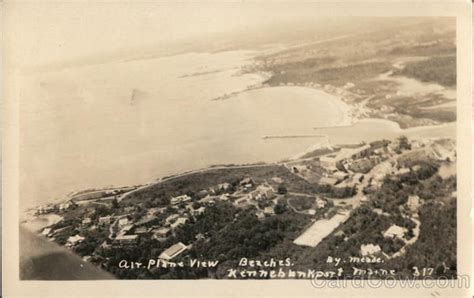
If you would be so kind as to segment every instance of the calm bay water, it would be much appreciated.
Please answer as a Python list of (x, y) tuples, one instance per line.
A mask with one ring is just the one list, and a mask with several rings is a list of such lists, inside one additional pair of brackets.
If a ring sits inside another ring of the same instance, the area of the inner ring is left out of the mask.
[(251, 62), (252, 52), (225, 52), (214, 54), (189, 54), (162, 58), (111, 63), (25, 76), (21, 89), (20, 156), (21, 206), (25, 208), (51, 201), (73, 191), (110, 185), (124, 185), (145, 183), (167, 175), (217, 164), (265, 162), (278, 161), (298, 154), (319, 143), (327, 141), (325, 137), (266, 139), (262, 136), (317, 135), (328, 135), (332, 144), (351, 143), (394, 136), (402, 132), (394, 122), (374, 120), (363, 121), (352, 126), (314, 130), (315, 127), (337, 126), (345, 122), (346, 105), (336, 97), (314, 89), (299, 87), (279, 87), (250, 90), (224, 100), (211, 100), (220, 96), (242, 90), (263, 80), (262, 74), (240, 74), (240, 67)]
[(350, 144), (362, 142), (369, 142), (382, 139), (392, 139), (402, 135), (413, 138), (456, 138), (456, 122), (441, 125), (418, 127), (401, 130), (397, 123), (391, 121), (380, 119), (363, 119), (349, 126), (345, 126), (328, 128), (323, 128), (315, 129), (314, 132), (328, 135), (330, 143), (335, 144)]
[[(125, 185), (145, 183), (160, 177), (216, 164), (271, 162), (294, 156), (320, 143), (342, 144), (396, 137), (401, 134), (424, 137), (455, 137), (456, 124), (412, 129), (402, 131), (394, 122), (369, 119), (347, 126), (339, 126), (346, 123), (347, 106), (336, 97), (318, 90), (300, 87), (279, 87), (250, 90), (224, 100), (211, 100), (220, 96), (242, 90), (263, 80), (260, 74), (240, 74), (240, 66), (251, 62), (252, 52), (228, 52), (215, 54), (189, 54), (149, 60), (139, 60), (98, 65), (25, 76), (21, 90), (20, 155), (21, 208), (26, 208), (49, 202), (72, 191), (110, 185)], [(112, 277), (88, 265), (67, 250), (31, 233), (46, 225), (46, 221), (39, 220), (21, 228), (21, 264), (22, 278), (31, 279), (87, 279), (95, 276), (100, 279), (107, 279)], [(54, 272), (44, 270), (42, 264), (50, 264), (54, 260), (62, 260), (56, 264), (72, 264), (78, 274), (73, 276), (64, 275), (70, 268), (55, 267)], [(295, 136), (315, 136), (300, 138), (262, 138), (266, 136)]]
[(112, 275), (85, 261), (67, 249), (47, 240), (46, 238), (39, 236), (20, 226), (20, 279), (25, 280), (102, 280), (115, 279)]
[(313, 89), (298, 87), (281, 87), (252, 90), (224, 100), (211, 100), (219, 96), (244, 89), (264, 80), (260, 74), (240, 74), (240, 66), (250, 62), (251, 52), (227, 52), (215, 54), (189, 54), (150, 60), (140, 60), (92, 66), (26, 76), (21, 90), (21, 200), (23, 208), (51, 201), (72, 191), (96, 187), (144, 183), (166, 175), (216, 164), (264, 162), (275, 161), (292, 156), (317, 142), (318, 138), (280, 139), (262, 139), (268, 135), (303, 135), (314, 134), (313, 127), (340, 124), (344, 119), (345, 105), (336, 97)]

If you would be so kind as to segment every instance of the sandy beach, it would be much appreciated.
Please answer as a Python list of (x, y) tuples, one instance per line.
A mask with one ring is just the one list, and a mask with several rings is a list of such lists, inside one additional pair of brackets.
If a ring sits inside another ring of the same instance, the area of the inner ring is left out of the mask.
[(30, 231), (34, 233), (38, 233), (39, 232), (44, 228), (48, 226), (52, 225), (62, 220), (64, 218), (56, 214), (50, 213), (52, 214), (47, 214), (43, 215), (35, 216), (31, 214), (28, 215), (28, 218), (22, 221), (21, 226)]
[[(55, 72), (41, 73), (25, 77), (20, 113), (31, 116), (23, 118), (20, 140), (21, 155), (24, 159), (21, 170), (21, 204), (23, 209), (54, 201), (73, 191), (115, 185), (141, 184), (167, 176), (219, 164), (242, 164), (262, 162), (269, 163), (303, 155), (322, 146), (366, 142), (377, 139), (395, 137), (402, 133), (417, 136), (421, 134), (434, 135), (444, 129), (443, 136), (452, 134), (452, 126), (414, 129), (402, 131), (396, 122), (378, 119), (358, 119), (353, 116), (352, 107), (337, 96), (316, 88), (299, 86), (256, 87), (269, 77), (267, 73), (246, 73), (242, 68), (252, 63), (256, 52), (242, 51), (213, 53), (191, 53), (159, 58), (141, 59), (66, 69)], [(226, 98), (225, 95), (233, 92), (233, 96)], [(277, 138), (263, 139), (264, 135)], [(41, 159), (33, 158), (41, 154)], [(221, 97), (225, 99), (212, 100)]]
[[(20, 139), (23, 158), (21, 184), (22, 209), (50, 202), (73, 191), (115, 185), (141, 184), (161, 177), (218, 164), (240, 164), (278, 161), (304, 151), (315, 143), (315, 138), (281, 139), (261, 139), (267, 135), (312, 135), (314, 127), (343, 125), (349, 123), (349, 107), (337, 97), (312, 88), (290, 86), (250, 89), (245, 88), (261, 83), (266, 77), (262, 74), (241, 73), (241, 67), (251, 62), (252, 53), (235, 51), (216, 53), (192, 53), (167, 57), (104, 64), (33, 75), (25, 77), (21, 113), (29, 116), (23, 119)], [(224, 100), (211, 99), (239, 90), (246, 90)], [(41, 155), (41, 159), (33, 158), (32, 151)]]

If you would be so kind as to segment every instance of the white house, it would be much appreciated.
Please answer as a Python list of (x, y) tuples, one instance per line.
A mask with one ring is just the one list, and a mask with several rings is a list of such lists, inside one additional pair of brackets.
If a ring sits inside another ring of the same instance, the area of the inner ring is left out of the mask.
[(180, 195), (182, 196), (172, 197), (170, 202), (174, 205), (189, 201), (192, 199), (190, 196), (186, 195)]
[(275, 197), (275, 193), (272, 187), (268, 185), (261, 185), (257, 187), (258, 192), (262, 195), (267, 199), (271, 199)]
[(68, 246), (73, 246), (81, 242), (86, 238), (78, 235), (75, 236), (70, 236), (67, 241)]
[(338, 171), (332, 174), (333, 178), (338, 179), (336, 180), (341, 181), (347, 178), (348, 176), (348, 174), (344, 172), (340, 171)]
[(247, 196), (240, 198), (234, 201), (234, 206), (239, 207), (245, 207), (249, 205), (249, 201), (247, 197)]
[(72, 205), (73, 204), (69, 201), (62, 203), (59, 205), (59, 210), (62, 211), (68, 210)]
[(246, 197), (247, 197), (248, 200), (260, 199), (261, 197), (260, 192), (258, 190), (254, 190), (254, 191), (249, 192)]
[(265, 207), (263, 211), (265, 215), (266, 214), (269, 215), (273, 215), (275, 214), (274, 209), (273, 207), (269, 206), (267, 207)]
[(112, 217), (110, 216), (105, 216), (103, 217), (99, 217), (99, 224), (110, 224), (112, 220)]
[(156, 239), (160, 239), (165, 237), (168, 236), (171, 230), (170, 228), (160, 228), (156, 230), (151, 231), (153, 232), (153, 238)]
[(326, 207), (327, 203), (328, 202), (320, 198), (316, 198), (315, 203), (316, 203), (316, 207), (319, 209), (321, 209), (325, 207)]
[(240, 181), (240, 185), (243, 186), (250, 184), (251, 185), (253, 184), (253, 180), (249, 177), (247, 177)]
[(379, 245), (367, 244), (362, 244), (360, 248), (360, 252), (362, 256), (370, 256), (378, 253), (381, 252), (381, 248)]
[(393, 238), (397, 237), (401, 239), (402, 239), (407, 229), (393, 224), (383, 233), (383, 236), (389, 238)]
[(119, 226), (124, 226), (128, 224), (129, 222), (128, 218), (126, 217), (124, 217), (120, 219), (119, 220), (118, 222)]
[(412, 195), (408, 197), (407, 205), (411, 211), (417, 211), (420, 205), (420, 198), (416, 195)]
[(266, 217), (265, 216), (264, 212), (260, 211), (258, 211), (255, 213), (258, 219), (262, 219)]
[(228, 201), (230, 199), (230, 195), (226, 193), (227, 194), (223, 194), (219, 196), (219, 199), (222, 201)]
[(50, 228), (46, 228), (42, 231), (42, 235), (46, 236), (50, 234), (52, 229)]
[(406, 174), (410, 172), (410, 169), (408, 168), (401, 168), (398, 170), (398, 174), (402, 174), (400, 175)]
[(206, 208), (202, 206), (202, 207), (199, 208), (195, 210), (192, 210), (192, 214), (195, 215), (199, 215), (203, 213), (204, 213), (204, 212)]
[(174, 223), (170, 225), (173, 229), (181, 225), (186, 223), (188, 219), (184, 217), (181, 217), (177, 219)]
[(231, 188), (231, 184), (226, 182), (223, 183), (219, 184), (218, 185), (218, 190), (222, 191), (226, 191), (230, 189)]

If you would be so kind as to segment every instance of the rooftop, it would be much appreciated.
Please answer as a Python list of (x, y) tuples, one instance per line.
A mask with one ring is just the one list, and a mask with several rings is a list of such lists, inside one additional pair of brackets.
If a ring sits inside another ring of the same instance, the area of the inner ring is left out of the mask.
[(81, 236), (77, 235), (75, 236), (70, 236), (67, 241), (71, 243), (76, 243), (84, 240), (85, 238)]
[(360, 248), (361, 254), (362, 256), (366, 256), (375, 254), (381, 251), (381, 249), (379, 245), (367, 244), (362, 244)]
[(116, 240), (134, 240), (138, 238), (138, 235), (118, 235), (116, 238)]
[(170, 260), (177, 256), (183, 252), (187, 249), (187, 246), (185, 245), (181, 242), (175, 244), (164, 251), (160, 254), (159, 258), (165, 259), (166, 260)]
[(384, 237), (397, 237), (402, 238), (406, 230), (405, 228), (392, 224), (392, 226), (383, 233)]

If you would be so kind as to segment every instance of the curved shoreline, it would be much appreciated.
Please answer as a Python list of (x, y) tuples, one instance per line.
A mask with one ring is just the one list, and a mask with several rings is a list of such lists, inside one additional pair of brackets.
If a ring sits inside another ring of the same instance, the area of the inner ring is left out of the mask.
[(38, 216), (35, 216), (28, 218), (21, 223), (21, 226), (30, 231), (30, 232), (37, 233), (41, 231), (46, 227), (54, 224), (57, 223), (63, 219), (63, 217), (53, 213), (49, 213), (51, 214), (46, 214)]
[[(330, 93), (322, 88), (315, 86), (290, 85), (280, 86), (267, 86), (262, 84), (267, 77), (269, 73), (252, 72), (253, 76), (252, 82), (250, 83), (246, 81), (247, 86), (246, 89), (239, 91), (239, 94), (243, 94), (249, 92), (255, 92), (259, 90), (268, 89), (286, 88), (287, 90), (298, 90), (293, 94), (287, 96), (290, 101), (292, 96), (297, 97), (301, 94), (306, 94), (310, 101), (311, 97), (323, 99), (328, 102), (328, 106), (334, 107), (335, 111), (332, 111), (332, 108), (327, 108), (334, 114), (326, 120), (323, 120), (332, 128), (346, 126), (350, 126), (366, 120), (359, 120), (353, 112), (355, 108), (342, 99), (340, 95)], [(269, 157), (266, 161), (275, 163), (287, 158), (292, 159), (313, 150), (325, 145), (323, 140), (316, 140), (315, 144), (309, 144), (313, 141), (308, 141), (304, 144), (299, 146), (288, 147), (288, 150), (282, 150), (280, 156), (271, 161)], [(153, 177), (150, 175), (140, 175), (143, 176), (147, 176), (145, 179), (137, 181), (138, 182), (133, 184), (143, 184), (139, 181), (156, 181), (155, 177), (168, 176), (172, 173), (182, 173), (182, 167), (177, 167), (173, 169), (174, 165), (172, 166), (170, 171), (164, 170), (160, 170), (165, 167), (160, 166), (159, 170), (154, 170)], [(245, 56), (244, 58), (240, 57), (243, 62), (240, 67), (241, 71), (245, 71), (244, 67), (252, 63), (252, 59), (259, 53), (255, 51), (234, 51), (236, 52), (231, 51), (226, 54), (235, 54), (241, 56)], [(238, 158), (233, 159), (229, 158), (229, 163), (242, 164), (255, 162), (259, 159), (252, 160), (254, 157), (246, 156), (244, 151)], [(111, 182), (105, 182), (104, 185), (108, 185), (112, 184), (117, 185), (123, 185), (122, 182), (113, 181), (114, 177), (110, 178), (106, 178)], [(138, 167), (140, 167), (140, 163), (145, 159), (146, 160), (153, 156), (147, 153), (142, 155), (147, 158), (136, 159), (135, 164), (138, 160)], [(215, 162), (210, 158), (201, 164), (202, 166), (210, 167)], [(45, 204), (47, 201), (47, 197), (45, 201), (39, 201), (35, 199), (35, 204)], [(195, 169), (196, 163), (189, 163), (190, 169)], [(155, 150), (159, 153), (159, 148), (153, 148), (150, 152)], [(312, 118), (305, 119), (304, 117), (304, 121), (308, 121), (309, 124)], [(133, 163), (127, 165), (133, 170)], [(186, 160), (180, 160), (181, 164), (185, 164)], [(215, 163), (228, 163), (225, 161), (223, 162), (219, 160)], [(282, 134), (286, 134), (285, 129), (282, 129)], [(293, 135), (293, 130), (287, 134), (289, 135)], [(310, 134), (306, 132), (302, 132), (301, 135)], [(386, 121), (391, 122), (391, 121), (381, 119), (377, 121)], [(271, 115), (267, 113), (266, 117), (271, 117)], [(256, 84), (260, 86), (249, 85), (247, 84)], [(239, 70), (234, 72), (239, 75)], [(311, 129), (311, 124), (306, 128)], [(123, 178), (129, 178), (126, 174)], [(392, 123), (396, 124), (399, 129), (399, 125), (394, 122)], [(304, 153), (301, 152), (304, 146)], [(87, 180), (83, 184), (89, 183)], [(325, 137), (321, 137), (321, 139), (326, 139)], [(206, 166), (207, 161), (209, 161), (208, 165)], [(244, 72), (240, 74), (248, 74)], [(113, 157), (109, 157), (107, 158), (113, 159)], [(201, 167), (200, 163), (197, 167)], [(52, 189), (56, 189), (53, 185)], [(76, 187), (80, 189), (82, 186)], [(24, 206), (30, 208), (32, 206)], [(209, 100), (209, 97), (204, 98)], [(297, 131), (295, 135), (299, 134)], [(58, 181), (58, 185), (60, 185), (59, 180)], [(60, 193), (59, 196), (63, 197)], [(210, 55), (214, 55), (211, 52)], [(261, 116), (259, 114), (255, 116)], [(246, 157), (248, 161), (245, 161)], [(158, 164), (161, 161), (157, 161)], [(62, 191), (62, 188), (58, 187)], [(329, 142), (326, 144), (330, 145)], [(316, 115), (313, 119), (317, 117)], [(273, 154), (271, 159), (273, 159)], [(417, 128), (421, 129), (422, 127)]]
[(289, 89), (303, 89), (306, 91), (316, 92), (315, 96), (320, 95), (323, 97), (328, 97), (327, 102), (338, 110), (342, 118), (335, 124), (329, 125), (332, 127), (341, 126), (345, 126), (350, 125), (354, 123), (354, 119), (351, 114), (352, 107), (344, 101), (337, 95), (329, 93), (322, 89), (313, 87), (303, 86), (261, 86), (254, 88), (250, 88), (243, 90), (237, 92), (234, 96), (240, 95), (249, 92), (257, 90), (267, 89), (271, 89), (273, 90), (282, 88)]
[[(349, 128), (359, 124), (370, 123), (377, 124), (377, 123), (390, 125), (393, 133), (399, 135), (405, 135), (409, 137), (420, 137), (416, 134), (429, 134), (430, 131), (440, 129), (449, 129), (453, 127), (453, 125), (456, 130), (456, 122), (452, 122), (435, 125), (424, 126), (414, 127), (404, 129), (400, 127), (399, 123), (389, 120), (385, 119), (373, 118), (364, 118), (345, 126)], [(324, 141), (313, 145), (308, 148), (304, 151), (293, 156), (292, 159), (299, 159), (303, 156), (307, 154), (316, 150), (342, 144), (331, 144), (330, 139), (330, 135), (325, 135), (326, 137)], [(327, 128), (341, 128), (341, 126), (332, 126), (330, 127), (324, 127)], [(456, 138), (455, 133), (453, 136), (449, 136), (449, 138)], [(439, 138), (444, 138), (447, 136), (440, 135)], [(431, 138), (430, 135), (426, 137)]]

